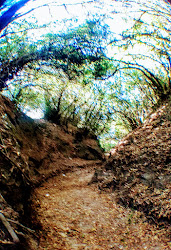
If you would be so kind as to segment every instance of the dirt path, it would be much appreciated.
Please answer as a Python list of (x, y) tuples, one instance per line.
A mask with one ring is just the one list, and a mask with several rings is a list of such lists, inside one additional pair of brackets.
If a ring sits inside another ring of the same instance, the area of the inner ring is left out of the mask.
[(96, 249), (101, 250), (116, 249), (114, 250), (125, 249), (137, 249), (157, 250), (170, 249), (168, 240), (164, 233), (164, 230), (158, 230), (154, 225), (150, 225), (142, 216), (139, 212), (124, 208), (116, 203), (114, 194), (101, 193), (95, 185), (88, 185), (94, 173), (94, 166), (90, 166), (85, 168), (76, 168), (70, 172), (54, 177), (50, 179), (40, 187), (35, 190), (34, 196), (34, 207), (37, 211), (38, 219), (42, 225), (43, 229), (38, 246), (32, 246), (32, 249), (45, 249), (50, 250), (54, 249), (75, 250), (73, 249), (79, 250), (88, 249), (92, 250)]

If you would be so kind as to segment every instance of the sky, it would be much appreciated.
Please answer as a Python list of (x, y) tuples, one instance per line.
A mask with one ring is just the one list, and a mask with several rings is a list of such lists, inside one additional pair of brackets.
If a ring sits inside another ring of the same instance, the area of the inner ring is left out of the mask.
[[(23, 18), (30, 18), (34, 23), (37, 19), (37, 24), (41, 25), (48, 24), (51, 22), (53, 23), (47, 27), (43, 29), (30, 31), (30, 37), (36, 40), (40, 38), (41, 35), (48, 32), (52, 32), (56, 33), (67, 30), (70, 27), (78, 26), (83, 23), (85, 19), (94, 15), (107, 15), (106, 23), (110, 26), (111, 31), (115, 34), (115, 38), (116, 37), (125, 30), (131, 27), (135, 21), (134, 18), (140, 16), (140, 12), (135, 4), (136, 0), (135, 0), (133, 5), (129, 4), (125, 5), (122, 3), (125, 1), (113, 0), (52, 0), (31, 0), (23, 9), (22, 7), (22, 12), (26, 12), (30, 10), (35, 8), (35, 10)], [(39, 109), (34, 111), (27, 112), (27, 114), (33, 118), (37, 118), (42, 117), (42, 113)], [(109, 55), (116, 52), (111, 46), (108, 50)], [(136, 52), (139, 53), (139, 47), (135, 48), (133, 49), (138, 51)], [(144, 48), (142, 53), (146, 53), (145, 48)], [(121, 55), (117, 52), (118, 57)], [(43, 7), (38, 8), (38, 7), (43, 5)], [(151, 0), (152, 4), (153, 0)], [(133, 1), (129, 1), (130, 3)], [(69, 20), (72, 19), (73, 21)]]
[[(122, 19), (124, 14), (117, 13), (120, 12), (122, 7), (120, 2), (113, 1), (109, 0), (101, 1), (103, 0), (92, 0), (94, 1), (88, 0), (60, 0), (56, 1), (50, 0), (37, 0), (35, 1), (30, 1), (22, 10), (23, 12), (28, 10), (31, 8), (37, 8), (29, 14), (26, 18), (36, 18), (39, 25), (47, 24), (53, 21), (53, 25), (48, 26), (48, 31), (55, 32), (63, 31), (69, 27), (67, 26), (77, 26), (83, 23), (87, 17), (91, 17), (91, 15), (101, 14), (102, 15), (107, 14), (109, 18), (106, 22), (110, 27), (111, 31), (117, 34), (121, 33), (126, 26), (126, 22)], [(43, 113), (41, 109), (31, 110), (30, 111), (26, 110), (27, 115), (34, 119), (43, 118)], [(38, 32), (31, 31), (31, 36), (34, 36), (35, 40), (39, 38), (42, 34), (47, 32), (47, 29), (43, 29)], [(64, 20), (70, 19), (72, 18), (77, 21), (71, 22), (72, 21), (61, 22)], [(40, 6), (45, 4), (46, 6), (39, 8), (36, 7)]]
[[(35, 8), (26, 18), (33, 19), (33, 23), (36, 19), (39, 25), (49, 24), (51, 22), (53, 23), (46, 28), (39, 30), (39, 32), (35, 31), (30, 31), (30, 36), (34, 37), (35, 41), (40, 38), (43, 33), (52, 32), (57, 33), (61, 31), (64, 31), (75, 26), (79, 26), (80, 24), (84, 23), (85, 19), (90, 18), (94, 15), (107, 15), (106, 23), (109, 25), (111, 31), (116, 39), (125, 30), (129, 28), (133, 25), (133, 18), (139, 16), (140, 14), (135, 5), (134, 6), (124, 5), (122, 1), (102, 0), (38, 0), (34, 1), (30, 1), (22, 10), (23, 12)], [(33, 118), (40, 118), (44, 115), (41, 109), (37, 110), (30, 110), (25, 113)], [(108, 56), (112, 55), (116, 52), (112, 47), (108, 47)], [(118, 61), (120, 58), (120, 54), (118, 52)], [(44, 5), (43, 7), (37, 8), (42, 5)], [(131, 15), (133, 17), (128, 19)], [(69, 20), (72, 19), (73, 21)]]
[[(122, 3), (120, 1), (104, 0), (47, 0), (38, 0), (34, 1), (30, 1), (22, 10), (23, 12), (28, 9), (37, 7), (42, 5), (46, 6), (36, 9), (35, 11), (31, 12), (29, 16), (32, 18), (35, 17), (37, 20), (39, 25), (46, 24), (53, 22), (52, 29), (61, 29), (65, 29), (64, 25), (70, 25), (70, 24), (74, 25), (74, 21), (73, 23), (61, 24), (62, 20), (64, 20), (72, 18), (76, 20), (75, 25), (78, 25), (84, 22), (84, 20), (92, 15), (97, 15), (95, 14), (102, 15), (107, 14), (109, 18), (108, 23), (110, 26), (112, 31), (116, 33), (120, 33), (124, 29), (127, 22), (123, 21), (122, 17), (127, 15), (128, 8), (124, 8)], [(123, 14), (119, 13), (122, 12)]]

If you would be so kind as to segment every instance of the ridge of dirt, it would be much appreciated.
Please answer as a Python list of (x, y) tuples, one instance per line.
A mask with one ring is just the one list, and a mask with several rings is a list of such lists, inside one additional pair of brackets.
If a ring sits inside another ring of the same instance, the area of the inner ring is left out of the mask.
[(117, 250), (122, 249), (140, 250), (144, 249), (153, 250), (157, 250), (170, 249), (169, 240), (164, 229), (158, 229), (155, 225), (149, 224), (143, 214), (134, 210), (129, 209), (117, 204), (114, 192), (109, 194), (99, 191), (96, 185), (90, 185), (94, 172), (97, 167), (96, 163), (80, 168), (74, 168), (72, 172), (68, 172), (49, 179), (49, 180), (33, 191), (32, 208), (37, 214), (31, 218), (34, 225), (38, 220), (41, 225), (41, 229), (39, 233), (39, 241), (30, 241), (29, 249), (32, 250), (36, 249), (41, 250), (45, 249), (47, 250), (58, 249), (68, 250), (99, 249), (97, 250), (113, 249)]

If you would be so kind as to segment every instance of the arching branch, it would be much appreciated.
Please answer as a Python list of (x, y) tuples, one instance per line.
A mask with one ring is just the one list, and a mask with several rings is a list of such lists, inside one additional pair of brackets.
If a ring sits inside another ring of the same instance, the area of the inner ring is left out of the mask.
[[(0, 32), (12, 21), (15, 15), (19, 9), (23, 7), (26, 3), (30, 1), (31, 0), (20, 0), (20, 1), (12, 5), (0, 18)], [(1, 4), (4, 4), (5, 0), (4, 2), (3, 0)]]

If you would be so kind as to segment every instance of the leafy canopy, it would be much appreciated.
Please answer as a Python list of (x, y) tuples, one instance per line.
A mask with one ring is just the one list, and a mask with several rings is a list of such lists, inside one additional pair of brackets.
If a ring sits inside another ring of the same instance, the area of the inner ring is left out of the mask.
[[(29, 29), (30, 23), (25, 20), (22, 24), (18, 22), (14, 23), (11, 31), (8, 35), (1, 37), (1, 45), (0, 54), (1, 62), (0, 83), (4, 93), (11, 97), (22, 110), (42, 108), (45, 118), (66, 127), (70, 123), (75, 126), (87, 129), (99, 136), (102, 140), (102, 145), (108, 149), (127, 133), (131, 130), (142, 124), (144, 120), (157, 102), (162, 101), (168, 97), (171, 89), (170, 70), (170, 16), (167, 8), (161, 7), (155, 4), (149, 7), (145, 4), (139, 6), (140, 14), (134, 18), (132, 27), (124, 31), (119, 38), (114, 36), (107, 25), (105, 17), (87, 20), (83, 25), (71, 29), (66, 32), (52, 33), (47, 33), (38, 41), (31, 40), (29, 36)], [(39, 25), (31, 23), (32, 27), (37, 29)], [(113, 47), (108, 54), (109, 46)], [(5, 90), (4, 86), (8, 86), (8, 90)]]

